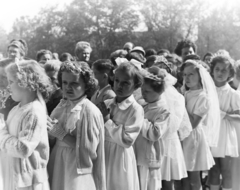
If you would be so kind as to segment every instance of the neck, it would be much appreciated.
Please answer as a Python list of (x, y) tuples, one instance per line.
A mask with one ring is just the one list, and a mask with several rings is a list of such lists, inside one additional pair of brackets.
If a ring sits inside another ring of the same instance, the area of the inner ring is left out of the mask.
[(20, 103), (20, 107), (24, 106), (25, 105), (34, 101), (37, 97), (36, 92), (28, 92), (30, 93), (26, 93), (26, 94), (23, 99), (22, 99)]
[(193, 87), (188, 88), (191, 90), (195, 90), (202, 89), (202, 86), (199, 84)]
[(216, 87), (221, 87), (227, 84), (227, 81), (222, 82), (218, 82), (214, 80)]

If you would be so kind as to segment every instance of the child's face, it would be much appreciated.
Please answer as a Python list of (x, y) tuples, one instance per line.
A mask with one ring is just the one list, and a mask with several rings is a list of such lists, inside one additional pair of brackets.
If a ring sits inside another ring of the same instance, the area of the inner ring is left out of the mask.
[(183, 74), (186, 86), (189, 88), (195, 90), (193, 89), (198, 89), (198, 88), (200, 85), (200, 77), (198, 72), (197, 71), (197, 70), (194, 65), (189, 65), (191, 66), (186, 66), (184, 69)]
[(213, 70), (213, 74), (214, 78), (215, 81), (220, 83), (227, 82), (230, 75), (229, 65), (228, 65), (224, 63), (217, 63), (214, 68)]
[(135, 88), (135, 86), (133, 78), (131, 74), (132, 73), (126, 72), (121, 71), (123, 70), (117, 70), (115, 74), (114, 85), (114, 90), (117, 96), (120, 101), (123, 100), (129, 96), (134, 92)]
[(62, 75), (62, 88), (64, 96), (68, 99), (73, 101), (78, 99), (84, 95), (85, 93), (85, 85), (82, 79), (79, 75), (78, 73), (78, 75), (68, 72), (63, 72)]
[(26, 94), (27, 90), (26, 88), (23, 88), (18, 85), (18, 80), (17, 82), (16, 76), (15, 78), (12, 74), (8, 73), (7, 74), (8, 83), (9, 85), (12, 99), (17, 102), (21, 102), (21, 101), (25, 96), (26, 98)]
[(161, 93), (159, 93), (155, 92), (149, 84), (145, 83), (144, 83), (141, 88), (142, 90), (142, 95), (145, 101), (149, 103), (154, 102), (158, 100), (159, 100)]

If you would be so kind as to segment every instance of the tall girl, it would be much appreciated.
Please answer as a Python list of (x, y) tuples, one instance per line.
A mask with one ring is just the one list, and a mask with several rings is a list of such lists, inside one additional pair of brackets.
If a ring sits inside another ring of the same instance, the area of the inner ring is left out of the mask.
[(48, 168), (50, 179), (51, 190), (76, 190), (81, 189), (102, 190), (106, 190), (105, 177), (104, 142), (104, 125), (102, 115), (98, 108), (85, 97), (90, 96), (95, 92), (97, 83), (90, 68), (86, 62), (75, 62), (67, 61), (62, 64), (58, 76), (59, 83), (62, 88), (63, 94), (66, 99), (62, 99), (58, 106), (53, 111), (49, 120), (49, 132), (51, 136), (56, 137), (51, 140), (56, 142), (51, 154), (48, 166)]
[(220, 185), (220, 175), (222, 175), (222, 186), (223, 190), (232, 189), (232, 162), (233, 158), (239, 156), (238, 151), (238, 142), (235, 127), (239, 127), (240, 117), (240, 93), (231, 88), (228, 82), (234, 75), (233, 61), (229, 56), (217, 55), (211, 62), (211, 70), (218, 94), (221, 112), (221, 116), (220, 139), (216, 148), (212, 148), (212, 153), (215, 160), (216, 165), (210, 170), (210, 178), (211, 190), (218, 190)]
[(4, 173), (3, 180), (3, 189), (10, 190), (20, 189), (23, 190), (49, 190), (47, 168), (46, 168), (49, 157), (49, 150), (47, 128), (47, 118), (46, 107), (43, 98), (47, 98), (51, 89), (51, 83), (44, 70), (36, 61), (22, 61), (24, 62), (14, 63), (7, 66), (6, 71), (12, 98), (15, 101), (20, 103), (12, 109), (9, 114), (4, 128), (0, 130), (0, 155), (1, 173)]
[(184, 76), (184, 81), (187, 91), (185, 92), (186, 106), (192, 126), (193, 130), (187, 138), (183, 140), (183, 149), (185, 160), (186, 165), (188, 173), (189, 178), (184, 180), (184, 189), (198, 190), (203, 188), (201, 186), (200, 175), (200, 171), (209, 170), (214, 164), (214, 160), (210, 150), (210, 146), (216, 146), (218, 139), (218, 134), (220, 122), (220, 113), (218, 99), (214, 84), (211, 77), (205, 68), (203, 68), (201, 64), (196, 61), (192, 60), (188, 60), (183, 64), (182, 68)]
[(142, 77), (137, 68), (129, 62), (124, 62), (115, 70), (114, 89), (116, 96), (113, 100), (107, 100), (103, 103), (99, 105), (100, 108), (104, 117), (105, 125), (105, 144), (106, 166), (106, 172), (107, 190), (139, 190), (139, 184), (135, 154), (133, 149), (133, 145), (136, 139), (140, 132), (144, 117), (143, 109), (136, 101), (133, 96), (133, 92), (142, 85)]

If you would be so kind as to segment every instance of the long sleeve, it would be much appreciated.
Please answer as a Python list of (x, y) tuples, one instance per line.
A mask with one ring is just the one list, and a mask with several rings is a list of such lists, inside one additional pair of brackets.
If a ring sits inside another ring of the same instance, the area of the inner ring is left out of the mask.
[(37, 116), (30, 112), (27, 112), (27, 113), (23, 118), (22, 122), (20, 123), (21, 127), (21, 131), (19, 133), (18, 137), (10, 135), (6, 127), (0, 131), (0, 149), (10, 155), (14, 157), (22, 158), (26, 158), (30, 156), (36, 148), (38, 145), (42, 137), (41, 136), (43, 128), (47, 126), (46, 125), (44, 126), (42, 122)]
[(141, 132), (143, 137), (151, 141), (157, 141), (164, 135), (168, 128), (169, 115), (170, 113), (166, 111), (160, 114), (156, 114), (158, 115), (155, 121), (154, 122), (150, 122), (148, 119), (144, 119), (143, 126), (142, 125), (142, 130)]
[(105, 124), (106, 130), (108, 130), (109, 134), (114, 142), (115, 142), (119, 145), (125, 148), (127, 148), (131, 147), (134, 143), (141, 130), (144, 117), (144, 113), (143, 109), (136, 109), (132, 114), (129, 118), (126, 118), (127, 120), (125, 124), (123, 125), (124, 124), (117, 125), (113, 120), (109, 119)]

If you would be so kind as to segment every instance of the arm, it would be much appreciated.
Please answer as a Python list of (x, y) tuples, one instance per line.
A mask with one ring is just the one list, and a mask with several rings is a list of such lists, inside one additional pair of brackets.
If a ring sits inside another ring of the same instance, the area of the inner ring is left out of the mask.
[(134, 110), (132, 114), (129, 118), (125, 118), (127, 119), (127, 123), (126, 121), (125, 125), (119, 125), (115, 124), (113, 120), (110, 119), (105, 123), (106, 131), (107, 129), (113, 141), (117, 143), (119, 145), (125, 148), (127, 148), (131, 147), (134, 143), (141, 130), (142, 125), (144, 116), (143, 110), (141, 107), (139, 110), (139, 108), (135, 110)]
[(41, 139), (41, 134), (43, 134), (43, 130), (47, 130), (47, 128), (43, 121), (35, 115), (31, 113), (27, 113), (27, 115), (23, 118), (22, 127), (22, 131), (20, 131), (18, 137), (13, 136), (9, 134), (6, 127), (4, 129), (0, 130), (0, 149), (6, 152), (8, 155), (19, 158), (26, 158), (30, 156), (36, 148), (38, 145)]
[(168, 112), (164, 112), (166, 113), (161, 113), (157, 114), (159, 115), (157, 119), (153, 122), (151, 122), (147, 119), (144, 119), (143, 126), (142, 125), (142, 130), (141, 132), (143, 137), (151, 141), (157, 141), (164, 135), (168, 128), (169, 118), (170, 113)]
[(202, 117), (199, 116), (195, 114), (191, 115), (189, 113), (189, 118), (192, 125), (192, 128), (195, 129), (199, 124), (202, 118)]
[(240, 110), (235, 110), (237, 111), (234, 111), (230, 113), (225, 113), (224, 119), (230, 120), (234, 122), (240, 122)]

